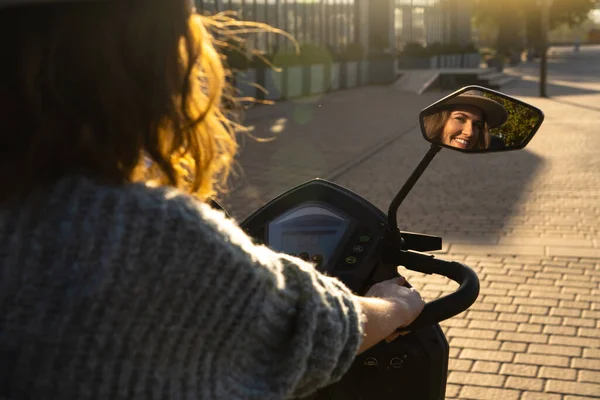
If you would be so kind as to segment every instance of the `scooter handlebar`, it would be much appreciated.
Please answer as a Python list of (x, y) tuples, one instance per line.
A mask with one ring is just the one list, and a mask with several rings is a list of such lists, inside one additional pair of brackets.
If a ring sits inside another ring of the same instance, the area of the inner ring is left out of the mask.
[(477, 274), (470, 268), (464, 264), (437, 259), (432, 256), (410, 252), (402, 252), (400, 265), (404, 266), (408, 269), (430, 274), (442, 275), (456, 282), (460, 285), (456, 291), (450, 294), (426, 304), (420, 315), (408, 326), (400, 328), (396, 331), (402, 334), (406, 334), (419, 328), (437, 323), (455, 316), (468, 309), (478, 298), (480, 286)]

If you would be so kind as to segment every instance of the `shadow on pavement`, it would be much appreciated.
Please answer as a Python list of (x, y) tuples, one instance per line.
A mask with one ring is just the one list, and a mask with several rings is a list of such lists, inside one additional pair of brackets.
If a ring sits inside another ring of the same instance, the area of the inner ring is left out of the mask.
[(418, 125), (418, 115), (420, 110), (439, 98), (440, 94), (421, 96), (399, 92), (388, 87), (363, 87), (363, 88), (331, 93), (319, 98), (283, 102), (272, 106), (257, 107), (249, 112), (245, 124), (253, 128), (252, 135), (263, 138), (276, 138), (276, 140), (261, 143), (251, 138), (242, 138), (238, 160), (242, 173), (232, 181), (233, 190), (221, 201), (236, 219), (241, 220), (275, 196), (305, 181), (316, 178), (325, 178), (348, 168), (357, 161), (369, 156), (387, 143), (413, 130)]
[[(435, 158), (399, 209), (398, 222), (402, 230), (438, 235), (443, 237), (445, 242), (477, 244), (494, 244), (514, 223), (513, 215), (517, 215), (529, 186), (544, 163), (543, 159), (526, 150), (484, 155), (469, 155), (443, 149)], [(430, 145), (422, 139), (420, 131), (416, 130), (361, 165), (357, 166), (336, 181), (360, 194), (386, 212), (393, 197), (420, 161)]]
[[(558, 83), (550, 79), (547, 85), (547, 93), (550, 97), (555, 96), (567, 96), (592, 95), (600, 93), (600, 90), (596, 90), (589, 88), (585, 88), (580, 85), (575, 84), (571, 85), (567, 82)], [(515, 86), (509, 86), (501, 89), (501, 91), (514, 96), (538, 97), (540, 92), (538, 80), (526, 76), (517, 82)]]
[(600, 107), (596, 107), (575, 102), (562, 99), (555, 98), (551, 98), (551, 100), (559, 103), (576, 107), (595, 112), (600, 112)]

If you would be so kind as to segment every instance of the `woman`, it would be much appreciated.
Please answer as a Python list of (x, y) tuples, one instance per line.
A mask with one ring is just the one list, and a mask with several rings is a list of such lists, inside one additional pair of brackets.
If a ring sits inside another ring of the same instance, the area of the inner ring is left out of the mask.
[(308, 263), (254, 244), (233, 221), (203, 203), (225, 180), (237, 147), (220, 107), (225, 74), (205, 25), (219, 28), (217, 20), (195, 16), (188, 0), (51, 1), (0, 0), (0, 46), (4, 52), (0, 70), (0, 120), (1, 124), (0, 197), (0, 399), (281, 399), (310, 393), (341, 378), (356, 355), (413, 321), (424, 307), (418, 292), (402, 287), (402, 277), (373, 286), (367, 298), (354, 295), (336, 279), (320, 274)]
[(440, 107), (434, 109), (433, 113), (424, 116), (423, 123), (427, 137), (432, 141), (453, 147), (468, 150), (475, 150), (488, 149), (493, 141), (489, 132), (492, 128), (502, 125), (508, 118), (508, 114), (505, 108), (499, 103), (483, 96), (481, 92), (472, 90), (465, 92), (444, 102)]

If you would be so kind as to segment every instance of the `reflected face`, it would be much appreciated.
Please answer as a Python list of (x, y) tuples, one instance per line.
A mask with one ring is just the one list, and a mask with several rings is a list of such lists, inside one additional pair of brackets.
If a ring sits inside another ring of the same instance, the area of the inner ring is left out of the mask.
[(482, 134), (485, 128), (482, 111), (476, 107), (468, 105), (464, 105), (456, 108), (452, 111), (444, 126), (441, 137), (442, 144), (463, 149), (473, 149), (477, 144), (479, 136)]

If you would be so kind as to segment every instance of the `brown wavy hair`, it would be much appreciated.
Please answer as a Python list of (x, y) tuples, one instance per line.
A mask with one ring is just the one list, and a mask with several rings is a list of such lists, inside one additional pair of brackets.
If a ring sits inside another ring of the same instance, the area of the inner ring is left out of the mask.
[[(423, 118), (423, 122), (426, 134), (429, 139), (433, 141), (437, 140), (441, 142), (441, 136), (445, 126), (450, 117), (452, 112), (456, 110), (456, 108), (444, 108), (446, 109), (437, 110), (427, 114)], [(491, 142), (488, 123), (484, 120), (484, 126), (483, 131), (478, 137), (478, 139), (474, 149), (487, 149)]]
[(3, 55), (0, 65), (0, 186), (0, 200), (53, 182), (68, 174), (83, 173), (112, 184), (122, 184), (141, 180), (178, 187), (205, 199), (224, 186), (237, 149), (232, 123), (224, 115), (221, 106), (225, 85), (225, 72), (207, 26), (218, 24), (216, 20), (196, 14), (189, 0), (128, 0), (35, 6), (0, 10), (0, 45)]

